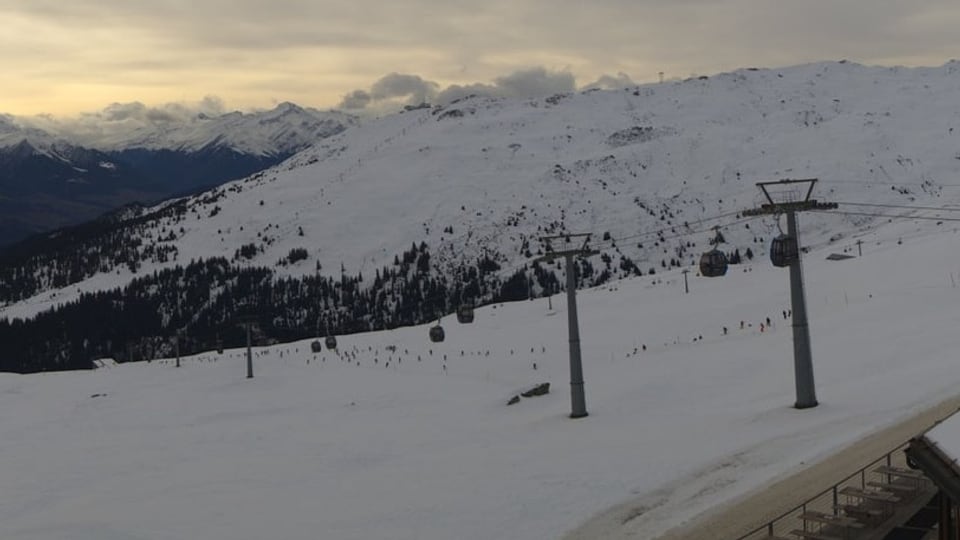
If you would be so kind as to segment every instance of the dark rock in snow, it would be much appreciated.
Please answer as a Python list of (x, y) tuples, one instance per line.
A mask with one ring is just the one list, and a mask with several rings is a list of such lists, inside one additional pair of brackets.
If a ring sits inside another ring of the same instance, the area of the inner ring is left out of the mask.
[(535, 386), (520, 394), (521, 396), (526, 397), (532, 397), (544, 395), (548, 394), (549, 392), (550, 383), (546, 382)]

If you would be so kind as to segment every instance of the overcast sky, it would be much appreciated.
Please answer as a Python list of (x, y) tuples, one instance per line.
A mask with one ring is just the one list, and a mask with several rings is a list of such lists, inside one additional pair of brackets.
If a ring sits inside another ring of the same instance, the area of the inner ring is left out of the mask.
[(470, 90), (471, 84), (505, 96), (657, 80), (660, 71), (668, 78), (715, 73), (748, 66), (775, 67), (844, 58), (866, 64), (938, 66), (960, 54), (960, 2), (954, 0), (335, 0), (0, 0), (0, 113), (73, 115), (83, 111), (101, 110), (110, 103), (183, 104), (222, 103), (229, 109), (269, 108), (284, 100), (319, 108), (347, 107), (370, 110), (387, 103), (448, 98)]

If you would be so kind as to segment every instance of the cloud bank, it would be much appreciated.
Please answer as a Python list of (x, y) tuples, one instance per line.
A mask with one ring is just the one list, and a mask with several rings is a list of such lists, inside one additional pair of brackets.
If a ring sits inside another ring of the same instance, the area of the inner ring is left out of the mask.
[(595, 81), (578, 88), (575, 76), (568, 71), (551, 71), (544, 67), (535, 67), (516, 71), (510, 74), (494, 78), (493, 83), (452, 84), (445, 87), (416, 75), (393, 73), (384, 76), (373, 83), (370, 88), (353, 90), (343, 97), (337, 107), (348, 112), (384, 112), (406, 105), (418, 105), (422, 103), (446, 104), (469, 95), (504, 98), (531, 98), (595, 88), (608, 89), (621, 88), (637, 84), (627, 75), (621, 72), (614, 76), (603, 75)]
[(113, 103), (98, 111), (82, 113), (76, 116), (58, 117), (51, 115), (44, 115), (9, 117), (22, 127), (40, 129), (57, 136), (79, 141), (109, 141), (114, 138), (125, 139), (136, 133), (148, 134), (172, 130), (207, 118), (224, 115), (227, 111), (222, 100), (215, 96), (208, 96), (196, 102), (178, 103), (168, 103), (151, 107), (140, 102)]

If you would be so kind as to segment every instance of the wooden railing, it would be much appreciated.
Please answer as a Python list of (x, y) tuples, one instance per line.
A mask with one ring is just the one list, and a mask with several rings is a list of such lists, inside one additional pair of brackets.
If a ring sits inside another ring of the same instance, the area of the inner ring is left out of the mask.
[[(922, 491), (929, 485), (921, 473), (908, 468), (904, 451), (907, 444), (903, 444), (803, 503), (737, 539), (742, 540), (760, 540), (774, 538), (790, 539), (826, 537), (857, 538), (865, 532), (862, 528), (883, 523), (896, 511), (896, 507)], [(880, 484), (888, 484), (886, 490), (879, 491)], [(864, 525), (849, 525), (850, 519)], [(915, 484), (916, 491), (912, 494), (910, 488)]]

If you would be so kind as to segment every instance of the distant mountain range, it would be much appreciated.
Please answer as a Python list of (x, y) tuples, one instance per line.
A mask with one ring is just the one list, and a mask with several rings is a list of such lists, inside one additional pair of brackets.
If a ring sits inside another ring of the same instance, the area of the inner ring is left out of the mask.
[(171, 196), (196, 192), (270, 167), (324, 138), (357, 124), (356, 118), (346, 114), (302, 108), (290, 103), (283, 103), (272, 110), (255, 113), (234, 112), (218, 116), (199, 115), (191, 122), (168, 130), (158, 126), (121, 134), (108, 134), (76, 140), (68, 135), (59, 135), (15, 123), (12, 117), (0, 115), (0, 247), (34, 234), (82, 222), (124, 205), (136, 202), (150, 204)]

